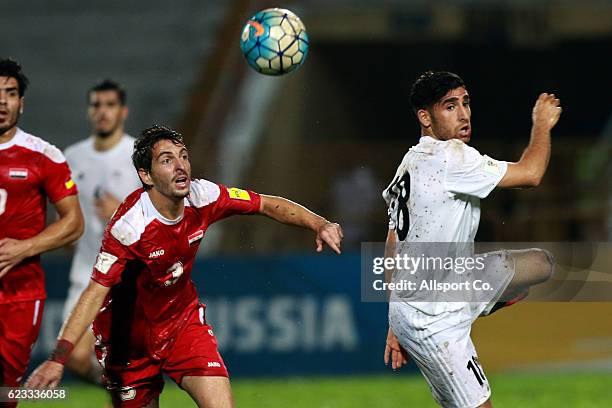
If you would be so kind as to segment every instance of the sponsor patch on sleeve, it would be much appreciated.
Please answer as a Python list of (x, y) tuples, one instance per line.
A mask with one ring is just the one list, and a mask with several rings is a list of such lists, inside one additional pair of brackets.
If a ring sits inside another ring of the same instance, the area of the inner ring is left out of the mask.
[(498, 161), (485, 156), (482, 167), (483, 167), (483, 170), (489, 173), (496, 175), (500, 175), (501, 173), (501, 167), (499, 162)]
[(251, 201), (251, 198), (248, 192), (244, 190), (233, 187), (232, 188), (228, 188), (229, 196), (232, 199), (248, 201)]
[(71, 189), (75, 184), (75, 182), (71, 179), (69, 180), (67, 180), (69, 181), (65, 182), (65, 185), (66, 189)]
[(100, 273), (107, 274), (113, 264), (117, 261), (117, 257), (111, 254), (104, 252), (100, 252), (97, 258), (94, 268), (98, 270)]

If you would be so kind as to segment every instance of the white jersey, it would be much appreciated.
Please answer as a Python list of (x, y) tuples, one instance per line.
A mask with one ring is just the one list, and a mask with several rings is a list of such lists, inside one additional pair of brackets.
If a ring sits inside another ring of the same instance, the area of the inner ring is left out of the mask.
[(88, 284), (93, 266), (99, 251), (106, 223), (97, 216), (95, 210), (95, 196), (105, 192), (112, 194), (120, 201), (142, 185), (133, 166), (131, 158), (135, 138), (124, 134), (120, 142), (112, 148), (106, 151), (97, 151), (94, 147), (94, 136), (90, 137), (68, 147), (65, 151), (66, 158), (72, 170), (74, 179), (78, 187), (80, 204), (83, 212), (85, 223), (84, 233), (78, 242), (72, 265), (70, 276), (71, 284), (79, 286), (81, 290)]
[[(469, 243), (456, 246), (453, 251), (470, 251), (478, 228), (480, 217), (480, 199), (486, 197), (495, 187), (507, 172), (507, 163), (482, 155), (475, 149), (456, 139), (440, 141), (428, 136), (423, 136), (417, 145), (412, 147), (405, 155), (392, 181), (382, 194), (388, 205), (389, 228), (396, 230), (399, 242), (396, 249), (400, 254), (409, 253), (409, 256), (420, 256), (424, 250), (439, 251), (440, 246), (420, 244), (411, 246), (410, 243)], [(393, 292), (394, 298), (406, 299), (410, 305), (428, 314), (433, 315), (452, 310), (458, 310), (466, 306), (461, 302), (423, 301), (423, 293), (400, 294)], [(454, 273), (449, 275), (455, 278), (460, 278)], [(410, 250), (420, 252), (411, 254)], [(455, 252), (451, 256), (460, 254)]]
[(456, 139), (440, 141), (428, 136), (422, 136), (418, 144), (409, 149), (402, 161), (393, 180), (383, 192), (383, 196), (389, 208), (389, 229), (395, 229), (400, 241), (415, 242), (473, 242), (478, 228), (480, 217), (480, 199), (485, 198), (496, 186), (507, 172), (507, 163), (482, 155), (475, 149)]

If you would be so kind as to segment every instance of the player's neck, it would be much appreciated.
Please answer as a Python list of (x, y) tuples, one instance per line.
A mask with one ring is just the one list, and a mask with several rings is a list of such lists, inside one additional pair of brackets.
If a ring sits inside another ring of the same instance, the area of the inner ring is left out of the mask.
[(124, 132), (123, 126), (113, 132), (110, 136), (104, 137), (98, 135), (94, 135), (94, 149), (101, 152), (109, 150), (119, 144), (123, 136)]
[(433, 138), (437, 140), (441, 140), (440, 139), (436, 137), (431, 128), (429, 128), (421, 127), (421, 135), (424, 136), (428, 136)]
[(3, 144), (8, 142), (11, 140), (12, 140), (16, 133), (17, 129), (17, 127), (12, 127), (12, 128), (6, 131), (2, 134), (0, 136), (0, 144)]
[(154, 188), (147, 191), (152, 203), (157, 211), (165, 218), (169, 220), (175, 220), (182, 216), (184, 209), (184, 198), (170, 198), (162, 194)]

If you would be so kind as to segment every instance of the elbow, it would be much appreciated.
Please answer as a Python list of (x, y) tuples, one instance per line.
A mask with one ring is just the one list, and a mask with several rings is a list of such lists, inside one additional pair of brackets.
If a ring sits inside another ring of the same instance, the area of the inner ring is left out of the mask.
[(535, 178), (532, 182), (530, 186), (530, 187), (534, 188), (539, 186), (541, 182), (541, 178)]
[(518, 183), (521, 188), (531, 188), (538, 187), (542, 180), (543, 176), (543, 172), (534, 166), (528, 166), (522, 165), (519, 172)]
[(84, 220), (82, 215), (79, 210), (79, 213), (74, 216), (70, 224), (70, 231), (68, 235), (70, 244), (80, 238), (84, 231)]
[(282, 200), (278, 197), (273, 196), (261, 195), (261, 202), (260, 206), (259, 213), (260, 214), (273, 219), (278, 219), (280, 213), (281, 213), (284, 206)]
[(526, 181), (526, 187), (533, 188), (538, 187), (542, 181), (543, 175), (541, 174), (531, 173), (528, 177)]

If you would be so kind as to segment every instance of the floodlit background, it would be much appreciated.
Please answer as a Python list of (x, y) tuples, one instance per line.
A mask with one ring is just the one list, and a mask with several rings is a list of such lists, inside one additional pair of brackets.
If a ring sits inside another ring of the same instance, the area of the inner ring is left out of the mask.
[[(472, 145), (493, 158), (515, 162), (528, 142), (533, 104), (541, 91), (558, 94), (565, 110), (553, 134), (553, 152), (549, 169), (541, 186), (531, 191), (497, 191), (484, 201), (478, 241), (609, 241), (612, 234), (611, 195), (612, 91), (612, 2), (591, 0), (527, 1), (304, 0), (281, 3), (240, 0), (125, 1), (3, 0), (0, 6), (0, 55), (19, 59), (31, 81), (20, 127), (63, 148), (87, 136), (86, 90), (107, 76), (125, 84), (131, 114), (126, 127), (132, 135), (153, 124), (167, 124), (183, 131), (190, 148), (194, 176), (292, 199), (341, 224), (346, 234), (343, 256), (315, 255), (312, 234), (254, 217), (237, 217), (214, 226), (204, 240), (194, 275), (202, 299), (208, 303), (208, 319), (213, 323), (240, 400), (243, 382), (253, 377), (372, 376), (383, 385), (388, 378), (400, 390), (412, 381), (422, 385), (415, 393), (402, 393), (405, 404), (431, 403), (423, 379), (395, 378), (381, 361), (387, 327), (386, 305), (360, 302), (360, 243), (383, 241), (386, 235), (386, 208), (380, 195), (407, 149), (418, 141), (418, 126), (407, 102), (410, 83), (426, 69), (455, 71), (465, 79), (472, 98), (473, 124)], [(612, 367), (611, 303), (564, 303), (526, 302), (475, 323), (473, 334), (482, 364), (489, 375), (564, 372), (587, 384), (590, 378), (609, 378)], [(250, 70), (239, 51), (241, 25), (257, 10), (273, 6), (287, 7), (298, 14), (306, 25), (312, 45), (304, 67), (284, 78), (265, 77)], [(49, 297), (34, 363), (42, 360), (54, 345), (67, 286), (70, 253), (58, 251), (45, 257)], [(339, 378), (334, 392), (313, 406), (341, 406), (344, 379)], [(268, 406), (266, 395), (254, 394), (243, 405)], [(583, 402), (596, 393), (580, 387), (572, 395)], [(503, 388), (507, 381), (493, 382), (493, 398)], [(543, 386), (533, 392), (548, 395), (556, 391)], [(417, 374), (413, 366), (404, 371)]]

